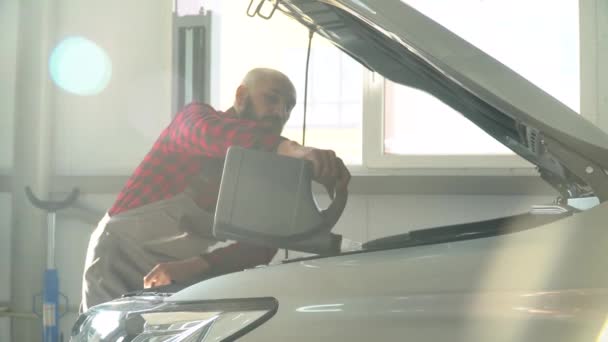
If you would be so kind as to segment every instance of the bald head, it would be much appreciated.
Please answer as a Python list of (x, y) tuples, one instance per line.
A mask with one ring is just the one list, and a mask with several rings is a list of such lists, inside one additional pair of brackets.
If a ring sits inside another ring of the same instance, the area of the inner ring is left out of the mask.
[(241, 85), (251, 88), (251, 87), (255, 87), (265, 82), (274, 82), (283, 85), (295, 94), (295, 89), (292, 83), (288, 77), (284, 74), (277, 70), (266, 68), (256, 68), (249, 71), (246, 75), (241, 83)]
[(258, 120), (268, 120), (276, 122), (280, 125), (281, 129), (290, 116), (291, 111), (295, 105), (296, 97), (296, 93), (295, 88), (287, 76), (277, 70), (264, 68), (256, 68), (247, 73), (237, 90), (235, 99), (234, 108), (238, 115), (243, 118)]

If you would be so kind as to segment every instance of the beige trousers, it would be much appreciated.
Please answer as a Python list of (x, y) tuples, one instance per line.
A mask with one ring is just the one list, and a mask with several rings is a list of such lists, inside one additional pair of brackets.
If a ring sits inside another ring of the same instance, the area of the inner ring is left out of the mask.
[(106, 214), (92, 234), (88, 247), (83, 277), (81, 312), (84, 312), (94, 305), (115, 299), (126, 293), (142, 289), (144, 276), (158, 263), (185, 259), (204, 253), (217, 242), (212, 235), (213, 215), (200, 209), (193, 201), (190, 190), (169, 199), (157, 202), (124, 212), (111, 217)]

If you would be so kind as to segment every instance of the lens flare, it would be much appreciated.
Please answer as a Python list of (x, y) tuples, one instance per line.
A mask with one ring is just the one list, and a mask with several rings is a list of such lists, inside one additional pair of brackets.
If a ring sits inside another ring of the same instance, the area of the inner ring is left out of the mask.
[(111, 78), (112, 70), (111, 60), (105, 51), (97, 45), (91, 41), (82, 37), (69, 37), (60, 42), (55, 48), (52, 53), (49, 60), (49, 67), (51, 78), (56, 85), (66, 91), (78, 95), (85, 96), (96, 95), (106, 88)]

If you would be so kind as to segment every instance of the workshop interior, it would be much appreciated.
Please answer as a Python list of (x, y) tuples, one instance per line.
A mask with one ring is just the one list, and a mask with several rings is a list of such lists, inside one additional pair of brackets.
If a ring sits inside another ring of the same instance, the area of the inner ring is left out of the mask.
[(608, 2), (604, 0), (458, 0), (170, 0), (154, 1), (2, 0), (0, 4), (0, 251), (0, 342), (169, 341), (608, 341), (608, 274), (603, 260), (608, 243)]

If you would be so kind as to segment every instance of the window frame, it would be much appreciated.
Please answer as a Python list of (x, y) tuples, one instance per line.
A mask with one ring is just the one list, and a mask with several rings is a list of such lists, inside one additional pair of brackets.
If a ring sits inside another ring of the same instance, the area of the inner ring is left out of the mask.
[[(364, 69), (362, 96), (362, 116), (361, 127), (362, 133), (361, 164), (348, 164), (349, 169), (355, 174), (368, 175), (386, 174), (405, 175), (435, 174), (440, 175), (536, 175), (535, 166), (516, 155), (496, 155), (492, 154), (478, 155), (393, 155), (384, 153), (384, 99), (385, 91), (384, 84), (385, 80), (380, 75)], [(591, 63), (590, 59), (585, 57), (593, 51), (584, 51), (585, 45), (583, 39), (587, 39), (587, 49), (590, 42), (597, 43), (599, 32), (594, 38), (584, 37), (585, 33), (589, 34), (593, 29), (597, 29), (600, 16), (594, 9), (601, 7), (600, 0), (592, 0), (593, 5), (583, 5), (584, 1), (580, 1), (579, 19), (579, 29), (580, 41), (579, 45), (581, 76), (581, 93), (585, 85), (585, 79), (589, 83), (589, 75), (593, 72), (588, 68)], [(585, 102), (590, 103), (581, 94), (581, 115), (589, 119), (596, 124), (601, 122), (598, 114), (585, 111)], [(219, 39), (219, 30), (215, 26), (213, 31), (215, 45)], [(587, 23), (586, 31), (583, 19), (591, 16), (595, 17), (595, 21)], [(211, 74), (212, 80), (219, 78), (218, 71), (212, 67)], [(211, 88), (211, 96), (212, 100), (217, 98), (216, 89)], [(596, 92), (587, 96), (599, 97)], [(587, 66), (586, 72), (587, 80), (584, 73), (585, 62)], [(212, 60), (217, 60), (217, 56), (212, 56)]]
[(488, 174), (496, 174), (496, 169), (508, 169), (533, 170), (535, 166), (516, 155), (497, 155), (493, 154), (479, 155), (407, 155), (385, 154), (384, 149), (385, 90), (387, 81), (380, 75), (366, 70), (364, 78), (363, 101), (363, 118), (362, 122), (363, 132), (363, 167), (369, 169), (385, 169), (389, 168), (410, 169), (435, 169), (450, 170), (475, 169), (486, 170)]
[[(445, 175), (460, 175), (473, 173), (480, 175), (528, 175), (537, 174), (535, 166), (515, 154), (511, 155), (486, 154), (480, 155), (401, 155), (384, 153), (385, 93), (385, 80), (382, 76), (371, 71), (367, 71), (364, 77), (362, 133), (362, 165), (353, 168), (364, 174), (393, 169), (406, 171), (395, 173), (422, 174), (435, 173)], [(598, 110), (600, 98), (598, 91), (601, 86), (601, 77), (596, 76), (601, 70), (599, 61), (601, 56), (606, 53), (599, 42), (600, 28), (605, 28), (608, 21), (608, 14), (599, 13), (599, 9), (608, 7), (599, 0), (583, 1), (579, 0), (579, 37), (580, 103), (581, 113), (580, 115), (608, 131), (608, 114), (604, 118)]]

